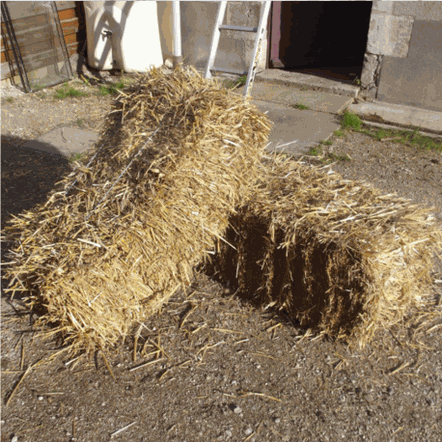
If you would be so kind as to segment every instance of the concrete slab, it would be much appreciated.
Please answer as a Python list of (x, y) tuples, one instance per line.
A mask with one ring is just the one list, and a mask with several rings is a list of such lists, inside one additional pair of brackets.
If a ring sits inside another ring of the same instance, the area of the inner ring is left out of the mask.
[[(307, 153), (310, 147), (327, 138), (340, 127), (338, 119), (334, 114), (309, 110), (298, 110), (283, 104), (260, 100), (251, 100), (261, 111), (266, 113), (269, 118), (274, 124), (269, 140), (271, 144), (267, 150), (272, 151), (283, 151), (295, 155), (301, 155)], [(81, 153), (92, 147), (98, 138), (98, 133), (73, 127), (63, 127), (54, 130), (36, 139), (25, 143), (24, 147), (36, 149), (54, 154), (60, 154), (68, 158), (76, 154)], [(318, 108), (321, 105), (318, 100)]]
[(98, 138), (98, 133), (92, 131), (71, 127), (63, 127), (52, 130), (35, 140), (31, 140), (25, 143), (24, 147), (34, 148), (51, 153), (55, 153), (60, 154), (69, 158), (76, 154), (82, 153), (94, 145)]
[(419, 128), (422, 131), (426, 131), (431, 133), (442, 134), (442, 112), (431, 111), (414, 107), (393, 104), (381, 102), (359, 102), (361, 103), (349, 105), (349, 111), (356, 113), (363, 119), (380, 123), (387, 123), (398, 126)]
[(359, 90), (357, 86), (347, 84), (329, 79), (318, 77), (318, 76), (275, 69), (267, 69), (257, 74), (255, 78), (256, 85), (260, 82), (283, 84), (289, 86), (293, 86), (298, 88), (302, 88), (306, 90), (313, 90), (326, 92), (338, 95), (342, 95), (350, 97), (357, 98)]
[(269, 138), (271, 144), (268, 148), (269, 151), (285, 152), (292, 155), (301, 155), (307, 153), (309, 148), (330, 137), (334, 131), (340, 128), (339, 120), (335, 115), (309, 110), (300, 110), (291, 108), (281, 104), (255, 100), (251, 101), (263, 112), (265, 112), (274, 125)]
[[(335, 114), (339, 114), (343, 112), (354, 99), (348, 96), (334, 95), (321, 91), (305, 90), (301, 90), (292, 86), (288, 86), (272, 83), (254, 83), (252, 90), (252, 98), (261, 101), (266, 101), (283, 104), (292, 107), (298, 104), (306, 105), (311, 110)], [(243, 93), (244, 86), (237, 91)]]

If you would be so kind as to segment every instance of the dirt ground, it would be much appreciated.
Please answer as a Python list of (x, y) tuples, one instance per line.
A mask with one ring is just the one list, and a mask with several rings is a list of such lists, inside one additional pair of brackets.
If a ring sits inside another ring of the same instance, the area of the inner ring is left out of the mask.
[[(395, 328), (379, 334), (376, 340), (364, 349), (354, 348), (301, 328), (287, 318), (270, 311), (261, 311), (234, 296), (233, 292), (201, 274), (187, 293), (179, 293), (156, 315), (145, 322), (135, 350), (133, 340), (126, 342), (122, 350), (106, 359), (100, 353), (89, 361), (60, 356), (50, 363), (47, 358), (57, 352), (57, 342), (41, 342), (32, 327), (32, 317), (22, 309), (19, 301), (11, 301), (2, 295), (1, 373), (2, 391), (1, 440), (19, 442), (177, 441), (182, 442), (217, 441), (289, 441), (442, 441), (442, 263), (439, 259), (435, 265), (433, 294), (429, 297), (427, 322)], [(23, 113), (32, 106), (33, 118), (20, 120), (24, 128), (14, 127), (14, 120), (2, 117), (2, 228), (11, 216), (42, 202), (56, 181), (71, 169), (68, 161), (56, 155), (23, 149), (22, 145), (33, 129), (26, 128), (26, 121), (38, 128), (46, 122), (45, 115), (54, 111), (54, 105), (70, 108), (62, 119), (58, 112), (56, 124), (77, 124), (99, 108), (105, 113), (107, 97), (101, 97), (99, 105), (81, 98), (55, 103), (48, 97), (25, 96), (3, 104), (11, 115)], [(394, 192), (422, 204), (436, 206), (435, 211), (442, 222), (442, 154), (432, 151), (422, 151), (389, 141), (378, 141), (360, 133), (350, 133), (345, 137), (333, 137), (332, 153), (349, 155), (351, 159), (330, 166), (346, 177), (371, 182), (387, 192)]]

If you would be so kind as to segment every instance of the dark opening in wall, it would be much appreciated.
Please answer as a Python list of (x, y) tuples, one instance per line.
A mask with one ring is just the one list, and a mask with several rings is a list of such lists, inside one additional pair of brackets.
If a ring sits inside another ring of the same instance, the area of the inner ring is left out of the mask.
[[(347, 82), (354, 82), (356, 77), (360, 78), (362, 70), (363, 59), (366, 47), (371, 12), (372, 2), (364, 1), (328, 2), (330, 1), (314, 2), (280, 2), (280, 19), (272, 17), (272, 27), (271, 36), (273, 47), (271, 63), (272, 67), (302, 72), (338, 79)], [(279, 41), (275, 58), (275, 40)], [(279, 36), (277, 25), (279, 19)]]

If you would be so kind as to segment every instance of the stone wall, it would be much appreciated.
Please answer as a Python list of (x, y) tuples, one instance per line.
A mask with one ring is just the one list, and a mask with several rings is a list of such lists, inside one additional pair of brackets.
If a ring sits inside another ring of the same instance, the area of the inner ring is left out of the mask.
[(414, 1), (410, 2), (394, 1), (373, 1), (373, 5), (363, 70), (361, 81), (366, 96), (388, 102), (415, 106), (433, 110), (442, 110), (442, 3), (433, 1)]
[[(191, 64), (200, 69), (204, 69), (207, 63), (219, 2), (181, 1), (182, 50), (185, 63)], [(227, 69), (231, 68), (247, 71), (249, 66), (253, 52), (256, 33), (232, 31), (222, 31), (217, 54), (214, 66)], [(233, 25), (246, 26), (258, 26), (260, 14), (260, 2), (238, 2), (228, 2), (224, 23)], [(258, 64), (258, 69), (265, 69), (267, 57), (267, 40), (265, 40)]]

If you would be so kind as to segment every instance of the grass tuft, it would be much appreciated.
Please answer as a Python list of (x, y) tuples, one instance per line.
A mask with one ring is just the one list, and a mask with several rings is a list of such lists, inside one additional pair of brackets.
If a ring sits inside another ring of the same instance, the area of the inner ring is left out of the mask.
[(360, 130), (362, 126), (362, 122), (360, 118), (355, 114), (349, 112), (345, 112), (343, 116), (341, 124), (343, 128), (350, 128), (354, 130), (358, 131)]
[(329, 146), (333, 144), (333, 141), (331, 140), (324, 140), (319, 143), (322, 145), (324, 145)]
[(310, 109), (309, 107), (301, 103), (296, 103), (298, 104), (291, 105), (291, 107), (301, 110), (306, 110)]
[(125, 85), (125, 84), (123, 80), (118, 81), (118, 82), (110, 84), (111, 85), (100, 86), (99, 91), (100, 95), (105, 96), (118, 94), (119, 90), (123, 89)]
[(86, 96), (90, 95), (86, 93), (78, 90), (71, 86), (65, 86), (63, 87), (58, 89), (54, 95), (55, 100), (56, 99), (64, 99), (70, 97), (79, 97)]
[(442, 153), (442, 138), (434, 138), (420, 134), (417, 128), (412, 131), (408, 130), (378, 129), (376, 130), (370, 129), (364, 129), (362, 132), (380, 141), (392, 141), (420, 149), (425, 150), (434, 150)]
[(317, 145), (319, 146), (314, 146), (309, 149), (308, 154), (308, 155), (313, 156), (321, 156), (323, 152), (322, 153), (322, 149), (321, 145)]
[(245, 85), (247, 80), (247, 76), (245, 75), (243, 75), (234, 80), (226, 80), (222, 81), (222, 84), (228, 89), (236, 89)]
[(72, 155), (68, 160), (70, 163), (78, 161), (82, 159), (85, 155), (84, 153), (76, 153)]

